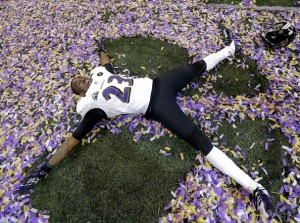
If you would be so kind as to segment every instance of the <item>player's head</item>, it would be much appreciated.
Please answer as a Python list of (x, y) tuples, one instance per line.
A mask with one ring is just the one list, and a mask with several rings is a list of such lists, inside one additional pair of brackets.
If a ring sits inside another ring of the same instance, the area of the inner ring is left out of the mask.
[(87, 77), (81, 76), (77, 76), (73, 78), (72, 77), (71, 84), (71, 88), (72, 90), (76, 95), (85, 96), (86, 93), (92, 81), (93, 80)]

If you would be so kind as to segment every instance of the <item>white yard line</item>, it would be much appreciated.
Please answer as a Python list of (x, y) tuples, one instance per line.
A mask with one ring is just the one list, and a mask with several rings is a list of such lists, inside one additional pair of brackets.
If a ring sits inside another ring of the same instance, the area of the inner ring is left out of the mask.
[[(274, 6), (275, 7), (269, 6), (256, 6), (255, 5), (254, 10), (259, 11), (294, 11), (298, 12), (300, 11), (300, 7), (290, 7)], [(206, 4), (206, 5), (218, 8), (223, 8), (228, 9), (232, 8), (237, 9), (241, 9), (243, 8), (239, 5), (221, 4)], [(245, 9), (247, 8), (245, 7), (244, 7)]]

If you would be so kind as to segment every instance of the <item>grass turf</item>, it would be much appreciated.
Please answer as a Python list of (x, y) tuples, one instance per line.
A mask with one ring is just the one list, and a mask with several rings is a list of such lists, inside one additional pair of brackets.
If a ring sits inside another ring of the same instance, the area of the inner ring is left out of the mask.
[[(178, 184), (184, 179), (184, 175), (190, 171), (195, 164), (195, 151), (183, 141), (175, 137), (158, 139), (151, 142), (148, 135), (137, 142), (132, 141), (133, 134), (123, 127), (122, 134), (114, 135), (107, 130), (101, 131), (101, 137), (96, 143), (78, 147), (76, 151), (51, 172), (47, 179), (38, 184), (32, 197), (32, 203), (35, 208), (48, 211), (51, 217), (49, 222), (157, 222), (158, 218), (166, 214), (163, 209), (172, 199), (170, 192), (175, 190)], [(259, 120), (254, 121), (246, 119), (242, 123), (236, 124), (236, 130), (224, 120), (218, 134), (225, 133), (224, 139), (228, 148), (234, 148), (237, 144), (247, 153), (246, 161), (231, 156), (233, 160), (251, 170), (254, 165), (259, 165), (260, 160), (265, 163), (268, 175), (263, 175), (265, 184), (270, 186), (272, 191), (278, 191), (281, 184), (280, 173), (280, 158), (282, 154), (281, 145), (287, 142), (279, 131), (268, 132), (268, 122)], [(114, 64), (121, 70), (127, 68), (132, 71), (132, 74), (143, 76), (148, 75), (152, 77), (156, 76), (171, 68), (187, 64), (189, 59), (185, 50), (174, 45), (156, 39), (139, 37), (134, 37), (104, 42), (105, 47), (109, 49), (109, 55), (114, 58)], [(254, 79), (249, 78), (255, 67), (250, 60), (251, 69), (243, 70), (245, 78), (239, 79), (239, 84), (235, 85), (236, 93), (217, 83), (240, 77), (240, 68), (234, 68), (225, 61), (216, 73), (223, 76), (214, 84), (217, 91), (226, 91), (234, 95), (248, 92), (248, 82)], [(167, 146), (167, 141), (171, 149), (172, 157), (167, 157), (159, 154), (159, 150)], [(270, 143), (269, 150), (265, 151), (263, 147), (268, 138), (276, 138), (275, 142)], [(184, 153), (185, 159), (180, 160), (180, 153)], [(257, 145), (249, 149), (254, 141)], [(266, 81), (259, 78), (256, 81)]]
[[(135, 143), (131, 140), (132, 136), (129, 131), (123, 129), (123, 133), (118, 135), (114, 135), (105, 130), (101, 139), (97, 143), (86, 146), (81, 146), (68, 158), (58, 168), (54, 169), (47, 179), (37, 186), (32, 198), (34, 206), (43, 209), (49, 210), (51, 215), (50, 222), (156, 222), (161, 215), (164, 207), (167, 204), (170, 197), (170, 191), (175, 190), (180, 179), (192, 168), (194, 162), (192, 153), (188, 159), (182, 160), (174, 157), (165, 157), (160, 155), (158, 151), (166, 146), (165, 139), (155, 140), (154, 142), (150, 142), (149, 138)], [(178, 139), (172, 141), (171, 147), (181, 145), (176, 149), (187, 150)]]

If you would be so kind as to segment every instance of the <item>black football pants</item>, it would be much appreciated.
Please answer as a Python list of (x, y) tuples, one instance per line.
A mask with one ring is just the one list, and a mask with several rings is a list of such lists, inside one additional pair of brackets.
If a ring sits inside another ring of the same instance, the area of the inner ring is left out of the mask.
[(153, 87), (149, 107), (145, 115), (145, 117), (153, 119), (158, 121), (175, 134), (183, 139), (196, 149), (201, 150), (206, 155), (212, 150), (213, 146), (208, 138), (180, 108), (176, 101), (176, 94), (183, 89), (187, 84), (191, 82), (196, 75), (203, 73), (206, 69), (206, 64), (204, 60), (202, 60), (195, 63), (182, 67), (174, 69), (161, 76), (154, 79)]

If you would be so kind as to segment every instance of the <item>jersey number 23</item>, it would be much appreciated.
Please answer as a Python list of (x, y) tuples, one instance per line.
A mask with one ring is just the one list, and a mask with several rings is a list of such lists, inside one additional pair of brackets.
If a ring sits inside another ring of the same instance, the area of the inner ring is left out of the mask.
[(107, 80), (108, 83), (110, 83), (114, 80), (118, 81), (119, 84), (126, 83), (127, 83), (127, 86), (126, 86), (121, 89), (115, 86), (110, 86), (105, 88), (102, 93), (103, 96), (107, 101), (111, 99), (111, 95), (115, 95), (121, 102), (125, 103), (129, 103), (130, 99), (131, 89), (132, 84), (133, 86), (133, 79), (121, 77), (122, 76), (112, 75)]

